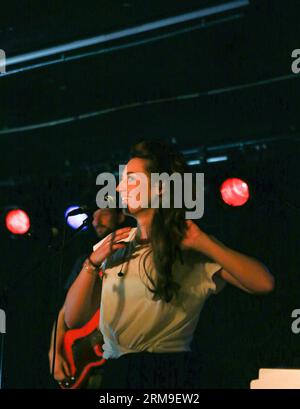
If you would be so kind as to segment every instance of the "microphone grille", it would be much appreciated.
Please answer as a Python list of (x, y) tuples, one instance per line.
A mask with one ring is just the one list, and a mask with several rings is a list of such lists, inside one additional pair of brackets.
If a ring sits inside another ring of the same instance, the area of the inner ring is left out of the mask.
[(106, 195), (105, 197), (105, 201), (109, 203), (109, 206), (114, 204), (115, 202), (116, 204), (116, 201), (114, 197), (110, 195)]

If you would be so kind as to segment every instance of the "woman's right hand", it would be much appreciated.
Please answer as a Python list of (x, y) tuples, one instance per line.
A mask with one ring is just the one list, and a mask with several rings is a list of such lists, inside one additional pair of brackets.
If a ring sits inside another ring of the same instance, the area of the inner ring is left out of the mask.
[(107, 236), (99, 247), (93, 252), (91, 254), (89, 258), (93, 264), (100, 266), (101, 264), (107, 257), (118, 249), (127, 247), (127, 242), (123, 242), (120, 240), (126, 239), (129, 235), (131, 227), (124, 227), (113, 232)]

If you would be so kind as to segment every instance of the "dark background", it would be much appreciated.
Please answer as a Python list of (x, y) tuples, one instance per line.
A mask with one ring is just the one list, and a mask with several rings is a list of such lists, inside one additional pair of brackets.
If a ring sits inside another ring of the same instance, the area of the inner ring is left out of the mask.
[[(211, 388), (249, 388), (250, 380), (256, 378), (260, 367), (300, 367), (299, 336), (291, 332), (291, 311), (299, 307), (299, 217), (300, 201), (299, 188), (300, 76), (291, 72), (292, 50), (300, 48), (299, 1), (249, 1), (248, 6), (182, 24), (87, 48), (44, 59), (7, 67), (7, 75), (0, 75), (0, 132), (1, 150), (0, 173), (0, 232), (1, 260), (0, 280), (1, 306), (7, 313), (4, 360), (4, 388), (47, 388), (56, 387), (49, 377), (47, 357), (51, 324), (63, 299), (62, 285), (78, 255), (90, 248), (91, 232), (81, 233), (70, 241), (62, 256), (51, 254), (49, 247), (62, 242), (65, 207), (74, 203), (95, 205), (96, 177), (101, 171), (116, 170), (119, 163), (125, 163), (130, 145), (138, 140), (156, 138), (177, 144), (179, 150), (200, 149), (188, 159), (216, 154), (228, 154), (228, 161), (192, 168), (206, 173), (205, 214), (200, 223), (204, 229), (235, 249), (258, 258), (268, 266), (276, 278), (276, 289), (270, 296), (253, 296), (229, 286), (217, 296), (209, 299), (201, 316), (193, 345), (199, 352), (204, 370), (199, 386)], [(220, 4), (227, 1), (100, 1), (60, 2), (19, 1), (7, 3), (0, 17), (0, 48), (5, 50), (7, 58)], [(219, 185), (228, 176), (242, 177), (250, 184), (251, 200), (241, 208), (228, 207), (220, 200)], [(7, 208), (15, 205), (25, 208), (31, 216), (32, 228), (30, 236), (16, 238), (9, 235), (3, 223)], [(71, 231), (66, 227), (66, 241), (70, 239)], [(79, 116), (91, 113), (96, 115), (85, 118)], [(52, 235), (53, 228), (57, 228), (58, 236)], [(46, 64), (38, 68), (32, 66), (38, 63)]]

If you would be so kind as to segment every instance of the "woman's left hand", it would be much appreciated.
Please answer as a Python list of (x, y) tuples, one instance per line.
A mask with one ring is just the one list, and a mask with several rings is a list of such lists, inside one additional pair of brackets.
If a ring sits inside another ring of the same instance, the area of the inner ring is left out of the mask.
[(206, 239), (207, 239), (207, 235), (191, 220), (186, 220), (187, 228), (186, 233), (181, 243), (181, 245), (182, 249), (186, 250), (190, 249), (198, 251), (201, 251), (201, 244), (204, 244)]

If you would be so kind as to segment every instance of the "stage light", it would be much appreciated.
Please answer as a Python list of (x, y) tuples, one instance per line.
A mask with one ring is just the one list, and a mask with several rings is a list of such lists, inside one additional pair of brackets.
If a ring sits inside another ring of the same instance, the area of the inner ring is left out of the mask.
[(223, 156), (210, 157), (206, 159), (207, 164), (208, 163), (212, 163), (224, 161), (228, 160), (228, 156), (226, 155), (221, 155)]
[(201, 160), (197, 159), (191, 159), (193, 160), (188, 160), (187, 163), (187, 165), (192, 166), (199, 165), (201, 164)]
[(250, 197), (248, 185), (246, 182), (241, 179), (237, 178), (229, 178), (222, 183), (220, 190), (223, 201), (227, 204), (231, 206), (242, 206), (248, 201)]
[[(67, 222), (67, 223), (71, 228), (75, 229), (79, 228), (82, 224), (88, 217), (89, 216), (85, 213), (82, 213), (77, 215), (71, 216), (67, 218), (68, 213), (73, 210), (77, 209), (80, 207), (75, 205), (75, 206), (69, 206), (65, 212), (65, 218)], [(87, 226), (86, 226), (81, 230), (86, 230), (87, 228)]]
[(29, 217), (26, 212), (20, 209), (15, 209), (11, 210), (7, 213), (5, 221), (6, 227), (11, 233), (20, 235), (25, 234), (29, 231), (30, 227), (30, 221)]

